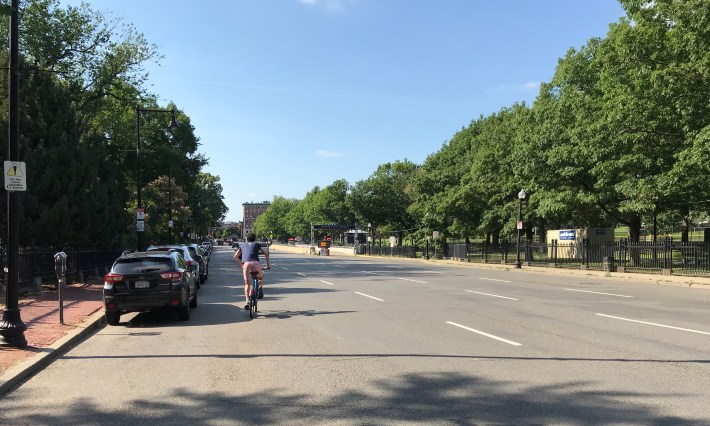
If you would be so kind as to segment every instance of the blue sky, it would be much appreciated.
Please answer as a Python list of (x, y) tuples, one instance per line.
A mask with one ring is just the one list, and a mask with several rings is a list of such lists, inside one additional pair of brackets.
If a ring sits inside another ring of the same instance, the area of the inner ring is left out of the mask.
[[(593, 37), (601, 37), (624, 13), (617, 0), (139, 0), (88, 0), (92, 8), (132, 24), (165, 55), (160, 65), (148, 64), (150, 90), (165, 104), (172, 101), (191, 118), (202, 152), (210, 159), (206, 171), (221, 178), (228, 221), (242, 220), (241, 203), (272, 200), (275, 195), (301, 199), (316, 186), (324, 187), (341, 178), (352, 184), (371, 175), (380, 164), (406, 159), (420, 164), (470, 121), (518, 102), (533, 103), (541, 82), (550, 81), (558, 61), (569, 48), (577, 48)], [(61, 4), (79, 4), (78, 0), (61, 0)]]

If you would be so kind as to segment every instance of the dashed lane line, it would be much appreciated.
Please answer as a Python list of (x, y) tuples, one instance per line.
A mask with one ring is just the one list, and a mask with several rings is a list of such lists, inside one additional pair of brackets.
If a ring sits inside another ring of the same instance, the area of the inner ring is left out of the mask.
[(637, 323), (655, 326), (683, 331), (700, 334), (706, 335), (710, 335), (710, 332), (707, 332), (690, 329), (661, 324), (649, 322), (620, 317), (602, 314), (600, 313), (596, 313), (597, 316), (600, 316), (615, 319)]
[(518, 346), (522, 346), (522, 344), (494, 335), (478, 330), (456, 323), (455, 322), (447, 321), (446, 323), (478, 334), (500, 341), (511, 345)]
[(356, 294), (372, 299), (379, 301), (384, 302), (384, 300), (373, 296), (358, 292), (355, 292)]
[(328, 285), (335, 286), (335, 284), (322, 280), (319, 281)]
[(511, 283), (511, 281), (507, 280), (490, 278), (480, 277), (477, 278), (481, 280), (493, 281), (498, 282)]
[(512, 300), (516, 301), (520, 300), (515, 298), (498, 295), (480, 292), (475, 291), (471, 290), (465, 290), (466, 292), (484, 295), (494, 297)]
[(633, 298), (633, 296), (624, 295), (609, 293), (590, 291), (586, 290), (574, 289), (570, 289), (566, 288), (563, 290), (570, 291), (597, 294), (601, 295), (605, 295), (617, 297), (629, 298)]
[(426, 282), (417, 280), (410, 279), (404, 278), (398, 278), (396, 279), (402, 280), (409, 281), (413, 282), (426, 284)]

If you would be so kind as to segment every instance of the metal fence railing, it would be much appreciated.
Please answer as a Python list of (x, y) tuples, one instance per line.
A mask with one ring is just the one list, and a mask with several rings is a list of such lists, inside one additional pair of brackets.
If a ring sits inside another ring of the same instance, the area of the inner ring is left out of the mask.
[(534, 243), (530, 241), (521, 241), (519, 246), (513, 241), (504, 240), (496, 244), (488, 244), (484, 242), (466, 242), (453, 241), (437, 245), (427, 244), (423, 246), (407, 245), (391, 247), (375, 243), (367, 244), (362, 253), (380, 256), (431, 258), (445, 258), (471, 262), (513, 265), (519, 257), (521, 265), (530, 266), (583, 269), (607, 271), (696, 276), (710, 276), (710, 244), (703, 242), (676, 242), (671, 237), (653, 242), (631, 242), (627, 240), (603, 243), (590, 243), (587, 239), (580, 242), (560, 242), (554, 239), (549, 243)]
[[(39, 289), (43, 285), (51, 285), (56, 286), (58, 281), (56, 275), (54, 258), (55, 252), (44, 250), (21, 250), (19, 254), (18, 289)], [(84, 282), (100, 279), (108, 271), (115, 260), (121, 255), (121, 251), (95, 251), (84, 250), (80, 251), (68, 251), (66, 262), (67, 269), (66, 276), (68, 283), (77, 282)], [(0, 270), (4, 270), (6, 265), (6, 255), (4, 249), (0, 248)], [(7, 283), (7, 273), (0, 273), (0, 288), (3, 293)]]

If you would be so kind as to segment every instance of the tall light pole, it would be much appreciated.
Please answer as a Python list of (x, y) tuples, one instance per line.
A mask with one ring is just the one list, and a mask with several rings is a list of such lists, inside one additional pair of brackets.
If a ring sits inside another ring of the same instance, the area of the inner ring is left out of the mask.
[(516, 268), (521, 268), (520, 255), (520, 232), (523, 228), (522, 215), (522, 203), (525, 198), (527, 194), (525, 192), (523, 188), (518, 194), (519, 206), (516, 226), (517, 230), (516, 258), (514, 266)]
[(169, 172), (168, 193), (169, 191), (168, 208), (169, 212), (168, 217), (168, 245), (172, 245), (172, 230), (173, 226), (172, 215), (172, 165), (169, 165)]
[[(16, 191), (7, 189), (8, 236), (7, 241), (7, 278), (6, 301), (2, 322), (0, 324), (0, 333), (3, 337), (6, 344), (15, 347), (26, 347), (27, 343), (24, 332), (28, 327), (21, 321), (18, 297), (19, 247), (18, 212), (18, 200)], [(9, 80), (8, 87), (9, 93), (8, 156), (6, 160), (11, 161), (19, 161), (19, 140), (20, 136), (19, 123), (19, 106), (20, 102), (19, 91), (19, 0), (12, 0), (10, 7), (10, 35)], [(3, 5), (2, 13), (8, 13), (7, 5)]]
[(142, 203), (142, 169), (141, 146), (141, 121), (140, 114), (143, 112), (156, 112), (171, 113), (171, 120), (168, 126), (168, 131), (172, 132), (179, 127), (175, 114), (175, 109), (168, 110), (158, 109), (142, 109), (138, 107), (136, 108), (137, 138), (137, 146), (136, 150), (138, 163), (137, 196), (136, 228), (137, 234), (137, 250), (142, 252), (142, 235), (144, 231), (144, 213)]

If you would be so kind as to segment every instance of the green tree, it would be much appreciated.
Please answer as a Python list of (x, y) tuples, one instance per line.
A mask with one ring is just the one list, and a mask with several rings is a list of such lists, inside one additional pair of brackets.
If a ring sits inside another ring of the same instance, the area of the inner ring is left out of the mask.
[(256, 219), (253, 230), (257, 235), (264, 236), (284, 241), (287, 241), (291, 235), (288, 228), (287, 218), (291, 211), (299, 202), (294, 199), (287, 199), (281, 196), (275, 196), (268, 209)]
[(401, 244), (404, 232), (417, 228), (416, 221), (408, 210), (412, 202), (410, 184), (417, 170), (418, 166), (412, 162), (406, 160), (380, 165), (377, 169), (368, 179), (356, 182), (348, 198), (348, 204), (358, 221), (359, 225), (370, 224), (373, 230), (385, 233), (394, 233), (398, 238), (398, 243)]

